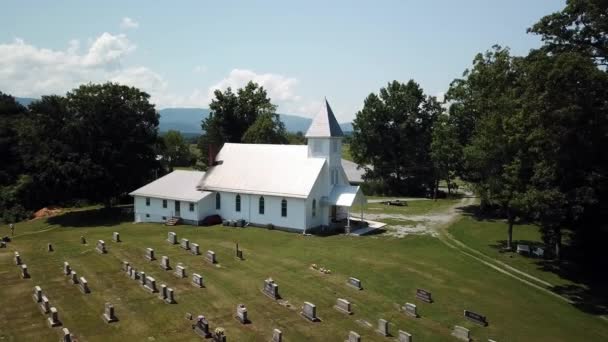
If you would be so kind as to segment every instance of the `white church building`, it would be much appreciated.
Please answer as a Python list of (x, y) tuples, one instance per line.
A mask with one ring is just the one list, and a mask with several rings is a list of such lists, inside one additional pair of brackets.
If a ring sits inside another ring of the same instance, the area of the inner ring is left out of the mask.
[(178, 219), (187, 224), (200, 225), (207, 216), (218, 215), (224, 220), (243, 220), (249, 225), (265, 227), (271, 225), (278, 229), (294, 231), (313, 231), (320, 228), (351, 226), (351, 206), (365, 204), (365, 198), (359, 186), (351, 185), (342, 166), (341, 154), (343, 133), (327, 101), (315, 117), (306, 134), (307, 145), (242, 144), (226, 143), (215, 157), (213, 164), (206, 172), (177, 170), (130, 193), (134, 198), (135, 222), (164, 222), (170, 219)]

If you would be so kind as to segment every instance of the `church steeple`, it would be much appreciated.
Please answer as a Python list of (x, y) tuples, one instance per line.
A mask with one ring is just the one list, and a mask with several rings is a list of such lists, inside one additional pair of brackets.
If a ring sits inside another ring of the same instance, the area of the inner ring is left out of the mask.
[(338, 122), (335, 117), (329, 104), (325, 98), (321, 109), (313, 120), (306, 134), (308, 149), (308, 156), (312, 158), (323, 158), (327, 160), (327, 165), (324, 169), (325, 174), (323, 178), (328, 186), (328, 189), (335, 185), (345, 184), (341, 163), (341, 154), (343, 133)]
[(324, 99), (324, 104), (321, 109), (312, 121), (311, 125), (306, 133), (305, 138), (320, 138), (343, 137), (343, 133), (337, 120), (336, 119), (330, 106), (326, 99)]

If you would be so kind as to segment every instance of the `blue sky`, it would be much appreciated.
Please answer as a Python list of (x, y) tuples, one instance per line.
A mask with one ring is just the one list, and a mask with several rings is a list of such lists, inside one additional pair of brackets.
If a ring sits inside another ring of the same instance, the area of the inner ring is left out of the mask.
[(281, 112), (313, 116), (326, 95), (340, 121), (349, 121), (362, 106), (365, 97), (394, 79), (401, 81), (416, 80), (428, 94), (439, 95), (446, 91), (450, 82), (469, 67), (475, 54), (486, 50), (494, 44), (509, 46), (515, 54), (522, 54), (540, 45), (540, 38), (525, 33), (527, 28), (544, 15), (563, 8), (565, 1), (534, 0), (488, 1), (475, 0), (449, 1), (180, 1), (167, 2), (136, 1), (14, 1), (8, 0), (0, 13), (0, 90), (18, 96), (36, 96), (53, 93), (63, 94), (81, 83), (112, 80), (137, 86), (150, 93), (158, 108), (174, 106), (207, 107), (212, 89), (229, 87), (239, 87), (250, 78), (264, 84)]

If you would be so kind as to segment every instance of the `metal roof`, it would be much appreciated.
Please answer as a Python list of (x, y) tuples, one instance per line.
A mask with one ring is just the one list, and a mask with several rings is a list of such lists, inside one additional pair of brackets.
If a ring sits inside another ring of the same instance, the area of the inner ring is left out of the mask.
[(308, 158), (308, 147), (304, 145), (239, 144), (226, 143), (216, 157), (217, 165), (209, 168), (199, 185), (199, 189), (210, 191), (220, 191), (303, 198), (307, 198), (325, 162), (325, 158)]
[(196, 187), (205, 174), (205, 172), (198, 171), (176, 170), (128, 194), (132, 196), (138, 196), (177, 200), (182, 201), (197, 202), (203, 198), (211, 194), (211, 192), (205, 192), (197, 191)]
[(308, 138), (321, 137), (342, 137), (343, 133), (337, 120), (336, 119), (330, 106), (325, 98), (324, 104), (321, 109), (315, 117), (312, 122), (308, 130), (304, 136)]
[(361, 191), (359, 186), (334, 186), (330, 195), (327, 202), (329, 204), (339, 206), (350, 207), (354, 204), (365, 204), (367, 201), (365, 197)]
[[(341, 159), (341, 163), (342, 167), (346, 174), (349, 183), (355, 183), (359, 184), (364, 182), (363, 176), (366, 172), (364, 167), (357, 164), (351, 161), (345, 159)], [(372, 165), (368, 165), (367, 167), (373, 169)]]

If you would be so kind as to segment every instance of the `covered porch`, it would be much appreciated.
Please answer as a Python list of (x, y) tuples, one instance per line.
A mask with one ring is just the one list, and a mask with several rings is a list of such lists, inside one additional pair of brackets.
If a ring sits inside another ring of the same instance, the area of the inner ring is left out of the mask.
[[(367, 201), (359, 186), (334, 186), (330, 195), (323, 203), (329, 207), (329, 225), (331, 229), (344, 229), (347, 234), (356, 229), (368, 227), (368, 223), (363, 218), (363, 209)], [(356, 213), (352, 210), (354, 206), (358, 206), (360, 208), (360, 212)], [(358, 214), (359, 217), (355, 218)]]

